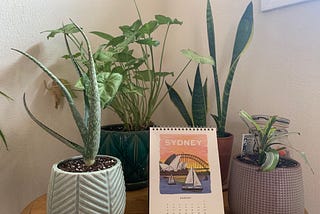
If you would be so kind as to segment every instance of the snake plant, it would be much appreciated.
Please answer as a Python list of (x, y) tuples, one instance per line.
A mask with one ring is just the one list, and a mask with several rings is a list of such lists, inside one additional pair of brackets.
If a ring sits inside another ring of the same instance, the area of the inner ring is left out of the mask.
[(227, 78), (225, 82), (222, 96), (222, 100), (219, 85), (218, 70), (216, 62), (215, 37), (213, 17), (211, 7), (210, 0), (207, 0), (206, 18), (207, 24), (207, 31), (209, 47), (210, 54), (215, 62), (212, 66), (214, 81), (216, 101), (216, 107), (217, 113), (211, 115), (215, 121), (217, 128), (217, 133), (218, 137), (223, 137), (227, 136), (225, 129), (228, 109), (229, 99), (232, 83), (238, 62), (239, 62), (241, 54), (243, 53), (245, 49), (248, 45), (253, 33), (253, 7), (252, 2), (249, 3), (239, 22), (235, 39), (233, 49), (232, 57)]
[(191, 111), (187, 109), (183, 100), (177, 91), (167, 83), (166, 83), (168, 90), (170, 99), (177, 108), (188, 126), (193, 127), (206, 127), (207, 103), (207, 78), (203, 85), (200, 73), (200, 68), (198, 64), (195, 76), (193, 90), (190, 85), (188, 81), (187, 84), (191, 98)]
[[(301, 134), (297, 132), (277, 132), (277, 129), (273, 126), (277, 119), (277, 116), (271, 116), (264, 127), (260, 126), (252, 117), (252, 116), (242, 109), (239, 114), (241, 118), (249, 128), (254, 127), (258, 134), (255, 137), (255, 146), (254, 150), (258, 155), (258, 164), (260, 167), (261, 171), (265, 171), (265, 172), (274, 170), (277, 166), (279, 162), (280, 158), (279, 152), (287, 148), (288, 147), (294, 150), (300, 154), (310, 168), (313, 173), (313, 170), (310, 165), (306, 157), (305, 153), (298, 150), (293, 147), (284, 141), (284, 137), (286, 137), (290, 134)], [(275, 145), (280, 145), (280, 148), (274, 148)]]
[[(93, 164), (99, 148), (101, 123), (101, 109), (100, 94), (98, 86), (99, 82), (97, 75), (90, 44), (86, 35), (78, 25), (73, 22), (72, 23), (64, 26), (60, 29), (63, 33), (66, 46), (71, 60), (77, 73), (80, 77), (83, 85), (84, 109), (83, 117), (79, 112), (70, 93), (58, 77), (53, 74), (48, 68), (35, 58), (27, 53), (17, 49), (13, 49), (28, 58), (33, 62), (55, 82), (61, 89), (67, 100), (74, 119), (81, 136), (84, 145), (82, 145), (72, 142), (45, 125), (34, 116), (29, 109), (26, 102), (26, 94), (23, 95), (24, 106), (28, 114), (34, 122), (38, 124), (43, 129), (66, 145), (82, 154), (85, 163), (88, 167)], [(79, 64), (74, 58), (69, 45), (69, 40), (76, 38), (75, 34), (80, 32), (83, 41), (82, 43), (83, 47), (86, 47), (85, 52), (88, 59), (88, 63), (86, 66), (87, 70), (85, 73)], [(121, 83), (122, 78), (120, 74), (114, 74), (108, 73), (103, 76), (104, 81), (107, 82), (108, 90), (104, 92), (107, 93), (109, 98), (108, 102), (110, 102), (115, 95)]]

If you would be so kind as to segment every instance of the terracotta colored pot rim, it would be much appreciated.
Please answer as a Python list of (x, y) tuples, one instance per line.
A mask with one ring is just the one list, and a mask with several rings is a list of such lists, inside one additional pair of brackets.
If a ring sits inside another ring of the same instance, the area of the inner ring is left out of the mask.
[(222, 139), (233, 138), (234, 137), (232, 133), (226, 132), (225, 131), (226, 136), (221, 137), (217, 137), (218, 139)]

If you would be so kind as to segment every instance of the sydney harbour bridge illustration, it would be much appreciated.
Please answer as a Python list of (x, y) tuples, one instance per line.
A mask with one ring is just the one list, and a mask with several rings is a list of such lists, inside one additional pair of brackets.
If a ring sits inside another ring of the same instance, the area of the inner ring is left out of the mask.
[(201, 173), (208, 174), (209, 172), (209, 164), (205, 161), (196, 155), (183, 153), (184, 154), (173, 154), (171, 155), (166, 159), (164, 163), (160, 163), (160, 174), (163, 175), (167, 175), (171, 174), (178, 175), (185, 175), (188, 173), (188, 169), (192, 168), (198, 173), (203, 174)]

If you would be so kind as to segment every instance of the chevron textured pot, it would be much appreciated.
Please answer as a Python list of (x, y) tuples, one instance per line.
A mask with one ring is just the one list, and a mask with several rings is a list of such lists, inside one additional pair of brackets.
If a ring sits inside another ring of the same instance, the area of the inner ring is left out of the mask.
[(228, 195), (229, 193), (229, 206), (232, 214), (238, 214), (303, 214), (304, 212), (304, 200), (303, 181), (301, 165), (298, 162), (291, 160), (296, 163), (296, 166), (281, 168), (276, 168), (275, 170), (268, 172), (258, 171), (259, 167), (254, 165), (245, 163), (239, 160), (235, 156), (232, 160), (230, 175)]
[(52, 214), (123, 214), (125, 209), (126, 197), (124, 181), (121, 163), (119, 159), (110, 156), (108, 157), (116, 160), (116, 164), (109, 168), (103, 170), (92, 172), (84, 172), (76, 173), (64, 171), (58, 168), (58, 163), (53, 165), (48, 189), (47, 200), (47, 213)]
[(122, 164), (126, 186), (126, 190), (132, 190), (144, 188), (148, 185), (148, 176), (149, 144), (149, 138), (150, 134), (149, 130), (139, 131), (122, 131), (123, 127), (122, 125), (112, 125), (108, 126), (103, 126), (101, 130), (101, 136), (99, 154), (104, 155), (109, 155), (114, 156), (120, 159)]

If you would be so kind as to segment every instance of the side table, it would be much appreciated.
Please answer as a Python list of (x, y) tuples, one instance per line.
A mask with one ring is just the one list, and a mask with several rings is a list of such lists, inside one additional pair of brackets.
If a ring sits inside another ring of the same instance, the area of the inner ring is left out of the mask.
[[(132, 191), (128, 191), (126, 194), (126, 207), (125, 214), (147, 214), (148, 212), (148, 188)], [(46, 195), (42, 195), (31, 202), (24, 208), (21, 214), (46, 214)], [(226, 214), (230, 214), (230, 212), (228, 206), (228, 197), (227, 192), (226, 190), (223, 194), (225, 213)], [(309, 214), (308, 213), (305, 209), (305, 214)]]

